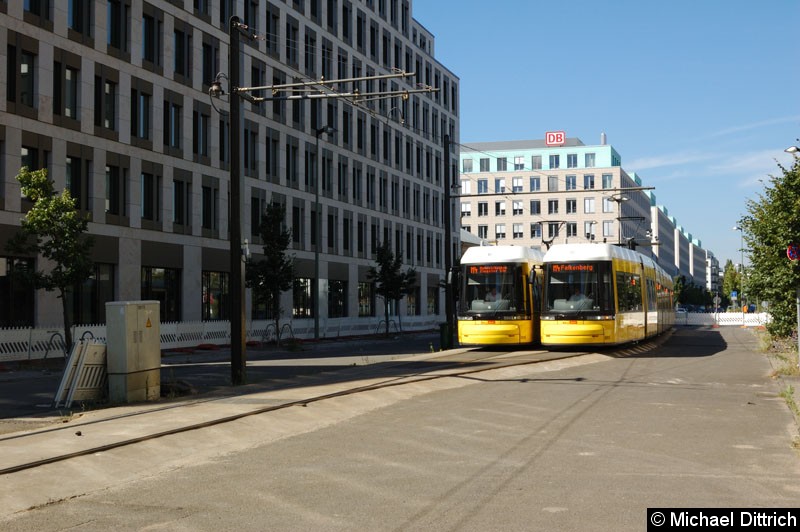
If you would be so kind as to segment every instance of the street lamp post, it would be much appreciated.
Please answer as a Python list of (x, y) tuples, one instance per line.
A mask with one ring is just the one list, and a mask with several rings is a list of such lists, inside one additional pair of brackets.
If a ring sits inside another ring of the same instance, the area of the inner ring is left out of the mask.
[(330, 135), (337, 131), (333, 126), (327, 125), (315, 130), (316, 142), (317, 164), (315, 175), (315, 214), (314, 229), (316, 238), (314, 245), (314, 263), (315, 279), (314, 308), (314, 336), (315, 340), (319, 340), (320, 336), (319, 331), (319, 317), (321, 306), (320, 301), (322, 292), (321, 288), (319, 251), (322, 242), (321, 227), (321, 217), (319, 196), (322, 159), (319, 147), (319, 141), (322, 134)]
[(609, 197), (609, 199), (617, 204), (617, 211), (618, 233), (618, 244), (622, 243), (621, 235), (622, 223), (622, 204), (630, 199), (622, 194), (614, 194)]
[(231, 96), (230, 101), (230, 224), (229, 256), (231, 275), (230, 297), (231, 327), (231, 378), (234, 385), (244, 384), (246, 379), (245, 322), (244, 289), (244, 270), (245, 266), (242, 255), (242, 183), (240, 150), (241, 101), (237, 93), (240, 80), (240, 67), (239, 63), (240, 47), (240, 18), (232, 16), (229, 22), (230, 45), (229, 50), (229, 80)]
[(745, 324), (745, 315), (744, 317), (745, 312), (744, 301), (745, 301), (743, 284), (744, 280), (744, 256), (743, 233), (743, 228), (741, 224), (737, 224), (733, 229), (740, 232), (740, 250), (741, 254), (740, 277), (740, 303), (742, 311), (742, 326), (746, 325)]

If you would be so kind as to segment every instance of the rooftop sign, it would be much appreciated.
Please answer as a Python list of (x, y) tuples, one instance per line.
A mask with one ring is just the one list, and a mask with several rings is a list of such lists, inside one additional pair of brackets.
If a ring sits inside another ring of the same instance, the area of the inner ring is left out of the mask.
[(546, 146), (559, 146), (564, 144), (566, 139), (565, 132), (563, 131), (553, 131), (545, 133), (545, 140)]

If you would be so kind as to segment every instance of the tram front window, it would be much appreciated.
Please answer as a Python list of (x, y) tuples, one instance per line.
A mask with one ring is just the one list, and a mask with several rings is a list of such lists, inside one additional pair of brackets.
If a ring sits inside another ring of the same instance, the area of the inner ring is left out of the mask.
[(469, 265), (465, 267), (464, 280), (464, 285), (459, 309), (461, 314), (479, 315), (485, 313), (512, 312), (517, 314), (526, 311), (524, 295), (525, 278), (520, 265)]
[(604, 263), (576, 263), (572, 264), (547, 264), (545, 295), (545, 312), (564, 314), (571, 314), (591, 312), (608, 312), (612, 304), (609, 268)]

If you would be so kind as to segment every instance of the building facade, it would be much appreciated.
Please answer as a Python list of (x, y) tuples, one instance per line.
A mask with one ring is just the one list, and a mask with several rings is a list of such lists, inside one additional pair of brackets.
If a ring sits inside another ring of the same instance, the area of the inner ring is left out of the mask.
[(658, 206), (652, 188), (644, 185), (640, 177), (623, 169), (621, 157), (602, 134), (599, 145), (586, 145), (580, 139), (563, 136), (559, 142), (548, 143), (551, 132), (542, 140), (486, 142), (463, 145), (461, 151), (460, 182), (461, 227), (489, 244), (513, 244), (545, 249), (554, 243), (585, 242), (605, 242), (623, 245), (635, 245), (637, 250), (656, 259), (668, 273), (696, 280), (699, 286), (705, 285), (705, 252), (697, 241), (691, 250), (689, 238), (663, 206)]
[[(367, 275), (379, 244), (385, 243), (419, 274), (416, 290), (395, 309), (405, 326), (442, 321), (444, 302), (439, 283), (444, 273), (445, 164), (458, 161), (459, 117), (459, 79), (434, 57), (434, 36), (413, 18), (411, 0), (176, 0), (147, 2), (142, 0), (0, 0), (0, 45), (5, 97), (0, 107), (0, 326), (60, 324), (60, 306), (52, 293), (29, 291), (6, 273), (17, 263), (36, 264), (36, 257), (11, 257), (3, 249), (30, 205), (15, 178), (21, 167), (45, 168), (58, 189), (70, 189), (80, 211), (90, 217), (89, 232), (95, 237), (93, 277), (75, 290), (71, 303), (77, 323), (104, 323), (106, 301), (150, 299), (160, 300), (162, 322), (230, 318), (230, 218), (240, 210), (243, 237), (255, 261), (260, 255), (258, 225), (268, 203), (284, 205), (295, 259), (295, 287), (282, 298), (283, 319), (301, 323), (318, 318), (323, 338), (363, 323), (373, 327), (383, 313)], [(305, 92), (251, 90), (249, 96), (278, 96), (267, 101), (243, 103), (239, 153), (231, 153), (229, 103), (229, 21), (235, 15), (246, 25), (239, 62), (241, 86), (254, 88), (306, 83)], [(241, 207), (230, 207), (231, 157), (240, 157), (243, 180)], [(267, 318), (266, 310), (253, 305), (247, 291), (246, 318)], [(212, 100), (209, 90), (216, 80), (227, 94)], [(443, 136), (452, 138), (452, 153), (444, 155)], [(384, 77), (400, 70), (414, 75), (396, 78)], [(451, 224), (455, 250), (459, 227)], [(356, 92), (366, 95), (360, 98), (337, 96)], [(402, 95), (423, 86), (433, 90)], [(377, 92), (389, 93), (381, 98), (366, 97)], [(358, 79), (337, 84), (332, 80)]]

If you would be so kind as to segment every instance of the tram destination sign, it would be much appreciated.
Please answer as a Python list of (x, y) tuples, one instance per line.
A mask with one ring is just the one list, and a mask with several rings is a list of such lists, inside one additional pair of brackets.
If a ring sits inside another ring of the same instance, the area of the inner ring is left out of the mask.
[(584, 272), (595, 272), (595, 264), (587, 264), (575, 263), (573, 264), (552, 264), (552, 271), (555, 273)]
[(470, 274), (487, 274), (508, 273), (508, 266), (504, 265), (480, 265), (478, 266), (470, 266), (469, 270)]

